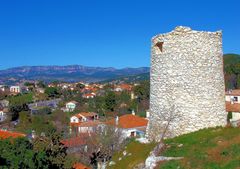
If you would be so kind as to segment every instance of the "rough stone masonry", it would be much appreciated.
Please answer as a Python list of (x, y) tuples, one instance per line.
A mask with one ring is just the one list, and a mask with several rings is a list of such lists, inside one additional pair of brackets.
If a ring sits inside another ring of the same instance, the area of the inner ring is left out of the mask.
[(151, 65), (151, 77), (150, 82), (151, 86), (150, 91), (150, 112), (149, 123), (147, 129), (147, 137), (151, 140), (157, 140), (159, 141), (165, 131), (165, 137), (172, 137), (210, 127), (221, 126), (225, 126), (227, 122), (227, 113), (225, 109), (225, 91), (223, 70), (222, 33), (221, 31), (214, 32), (196, 31), (188, 27), (179, 26), (169, 33), (158, 35), (152, 38)]

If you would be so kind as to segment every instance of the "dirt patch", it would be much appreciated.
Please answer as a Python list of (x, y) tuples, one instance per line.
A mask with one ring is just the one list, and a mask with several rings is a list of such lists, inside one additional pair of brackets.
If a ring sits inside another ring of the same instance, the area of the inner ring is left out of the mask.
[(221, 140), (221, 139), (217, 141), (217, 145), (219, 146), (209, 149), (207, 152), (210, 159), (211, 160), (218, 162), (224, 160), (231, 160), (231, 157), (227, 156), (224, 156), (224, 149), (226, 149), (230, 147), (231, 145), (236, 144), (240, 144), (240, 136), (237, 136), (230, 140)]

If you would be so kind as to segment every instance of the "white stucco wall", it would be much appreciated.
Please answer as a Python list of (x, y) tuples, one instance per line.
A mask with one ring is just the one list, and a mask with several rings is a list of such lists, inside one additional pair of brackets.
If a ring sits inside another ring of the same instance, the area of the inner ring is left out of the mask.
[(70, 119), (70, 122), (73, 123), (79, 123), (80, 122), (78, 117), (74, 116), (73, 115)]

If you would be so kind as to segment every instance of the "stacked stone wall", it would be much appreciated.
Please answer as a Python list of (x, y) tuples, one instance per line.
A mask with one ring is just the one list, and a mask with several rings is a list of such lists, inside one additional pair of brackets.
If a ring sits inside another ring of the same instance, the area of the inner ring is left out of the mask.
[(222, 31), (213, 32), (195, 31), (190, 28), (181, 26), (176, 28), (172, 32), (158, 35), (152, 38), (151, 65), (151, 75), (150, 82), (151, 86), (150, 91), (150, 118), (147, 130), (147, 135), (150, 140), (159, 140), (162, 134), (167, 127), (166, 134), (167, 137), (172, 137), (209, 127), (222, 126), (226, 125), (227, 121), (227, 117), (225, 107), (225, 91), (223, 71), (222, 35)]

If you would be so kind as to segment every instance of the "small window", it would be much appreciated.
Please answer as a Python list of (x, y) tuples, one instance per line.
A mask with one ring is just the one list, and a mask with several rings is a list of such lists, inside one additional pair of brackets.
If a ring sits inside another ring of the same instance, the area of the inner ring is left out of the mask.
[(157, 42), (155, 45), (155, 47), (156, 53), (160, 53), (163, 52), (163, 42)]

